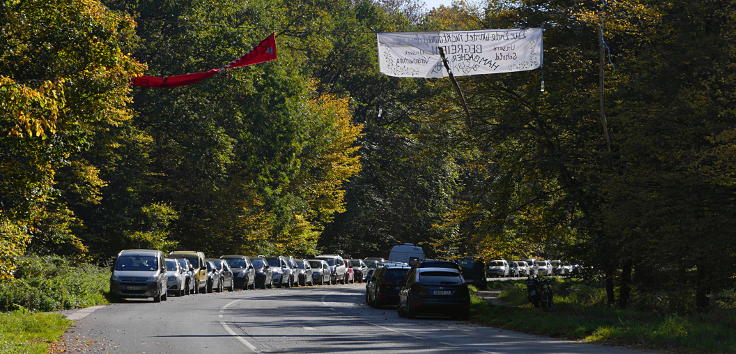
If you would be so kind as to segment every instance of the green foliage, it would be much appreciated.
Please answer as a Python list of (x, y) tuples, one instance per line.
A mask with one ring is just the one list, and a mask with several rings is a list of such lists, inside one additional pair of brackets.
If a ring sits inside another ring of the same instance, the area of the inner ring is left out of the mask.
[(61, 314), (49, 313), (36, 313), (23, 309), (9, 312), (0, 313), (0, 353), (6, 354), (13, 353), (48, 353), (50, 344), (58, 340), (66, 330), (71, 326), (72, 322), (63, 318)]
[(499, 299), (504, 300), (505, 306), (494, 306), (482, 299), (473, 296), (472, 303), (472, 319), (483, 323), (526, 332), (594, 342), (599, 342), (648, 348), (690, 352), (730, 352), (736, 349), (736, 339), (731, 328), (736, 320), (736, 313), (722, 308), (715, 309), (707, 314), (692, 316), (661, 315), (646, 311), (621, 310), (605, 306), (605, 293), (602, 288), (575, 281), (556, 283), (555, 306), (553, 312), (545, 312), (530, 305), (526, 299), (526, 288), (519, 282), (506, 289)]
[(147, 249), (155, 249), (167, 252), (173, 251), (177, 246), (179, 242), (168, 240), (170, 233), (170, 225), (177, 220), (178, 216), (175, 210), (168, 205), (160, 203), (155, 203), (141, 207), (142, 219), (141, 231), (135, 231), (128, 235), (131, 244), (135, 244), (136, 248)]
[(32, 310), (49, 311), (92, 306), (107, 303), (105, 295), (109, 290), (110, 270), (89, 264), (71, 265), (65, 259), (56, 257), (31, 257), (22, 257), (18, 263), (15, 278), (0, 281), (0, 311), (10, 311), (20, 307)]

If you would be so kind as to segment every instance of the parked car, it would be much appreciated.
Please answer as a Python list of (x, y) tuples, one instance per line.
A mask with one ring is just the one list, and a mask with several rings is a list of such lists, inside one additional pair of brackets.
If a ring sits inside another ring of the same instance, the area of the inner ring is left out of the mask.
[(164, 260), (166, 265), (167, 285), (167, 292), (176, 296), (184, 296), (186, 292), (186, 276), (183, 269), (179, 265), (178, 261), (174, 259), (167, 258)]
[(372, 279), (374, 274), (376, 270), (375, 268), (369, 268), (369, 269), (366, 275), (365, 279), (366, 283)]
[(164, 257), (162, 252), (154, 250), (137, 249), (139, 250), (123, 250), (117, 255), (110, 280), (111, 294), (117, 298), (145, 298), (152, 297), (154, 302), (166, 301), (167, 297), (167, 278)]
[(448, 268), (455, 269), (461, 271), (462, 269), (460, 265), (455, 262), (451, 261), (444, 260), (430, 259), (425, 259), (418, 262), (414, 262), (413, 267), (418, 268)]
[(549, 261), (543, 260), (536, 260), (534, 264), (535, 272), (536, 275), (547, 275), (545, 276), (553, 275), (553, 270), (552, 266)]
[(386, 261), (384, 260), (386, 259), (379, 257), (367, 257), (363, 259), (364, 262), (368, 268), (376, 269), (378, 265), (379, 264)]
[(563, 275), (563, 271), (561, 261), (559, 260), (550, 260), (549, 262), (552, 268), (552, 274), (559, 275)]
[(359, 282), (363, 282), (367, 273), (367, 269), (368, 269), (365, 263), (360, 259), (350, 259), (349, 264), (349, 266), (353, 269), (355, 281)]
[(447, 268), (413, 268), (407, 276), (406, 282), (399, 291), (399, 305), (398, 309), (399, 315), (411, 318), (421, 313), (442, 313), (449, 314), (456, 318), (465, 319), (469, 318), (470, 300), (468, 288), (461, 274), (458, 270)]
[(300, 285), (299, 281), (299, 277), (298, 275), (299, 271), (297, 267), (296, 259), (294, 257), (290, 256), (286, 257), (289, 268), (291, 268), (291, 278), (292, 282), (291, 286), (295, 286), (296, 287)]
[(509, 263), (505, 260), (491, 260), (488, 265), (488, 271), (491, 276), (501, 277), (505, 277), (509, 276)]
[(223, 288), (233, 292), (235, 288), (234, 273), (229, 265), (225, 260), (221, 259), (211, 259), (217, 268), (221, 278)]
[(483, 290), (487, 288), (487, 281), (486, 268), (484, 262), (470, 258), (462, 258), (458, 260), (458, 262), (462, 269), (462, 275), (465, 280), (467, 284), (471, 284), (475, 286), (479, 289)]
[(253, 266), (249, 257), (240, 255), (225, 255), (220, 257), (221, 259), (225, 260), (230, 267), (233, 273), (235, 288), (244, 289), (255, 289), (255, 271)]
[(184, 295), (194, 294), (197, 290), (195, 286), (194, 277), (195, 272), (193, 267), (189, 261), (185, 258), (176, 258), (177, 262), (178, 262), (181, 269), (184, 270), (185, 278), (185, 284), (186, 294)]
[(313, 284), (318, 284), (322, 285), (326, 283), (329, 285), (332, 279), (332, 274), (330, 268), (328, 264), (325, 260), (321, 259), (311, 259), (307, 261), (312, 269), (312, 278)]
[(390, 252), (389, 257), (389, 261), (398, 262), (402, 262), (410, 264), (417, 261), (421, 261), (425, 259), (425, 254), (422, 248), (413, 244), (409, 243), (404, 243), (404, 244), (393, 246)]
[(207, 289), (208, 276), (205, 261), (206, 258), (203, 252), (191, 251), (174, 251), (169, 253), (169, 258), (187, 258), (193, 267), (195, 287), (197, 289), (196, 293), (204, 293)]
[(536, 272), (535, 261), (537, 260), (533, 258), (531, 258), (529, 259), (524, 260), (528, 266), (529, 273), (528, 275), (530, 276), (538, 274)]
[(411, 268), (406, 264), (395, 264), (385, 265), (376, 269), (373, 275), (366, 285), (366, 303), (373, 307), (380, 307), (388, 305), (397, 305), (399, 300), (399, 290), (406, 279), (406, 276)]
[(213, 262), (208, 260), (205, 263), (207, 271), (207, 283), (206, 292), (211, 293), (215, 291), (222, 292), (223, 290), (223, 283), (217, 266)]
[(272, 273), (271, 267), (269, 266), (268, 261), (264, 258), (252, 258), (251, 261), (255, 271), (255, 287), (262, 289), (270, 288), (273, 286)]
[(350, 263), (350, 259), (344, 259), (346, 270), (345, 278), (344, 283), (354, 283), (355, 281), (355, 274), (353, 268), (352, 268)]
[(521, 276), (521, 270), (519, 261), (513, 261), (509, 262), (509, 276), (513, 277), (517, 277)]
[(328, 264), (330, 268), (332, 277), (330, 283), (333, 284), (340, 282), (344, 284), (345, 280), (346, 268), (345, 263), (342, 257), (338, 255), (320, 255), (315, 258), (325, 260)]
[(293, 269), (289, 267), (287, 258), (283, 256), (276, 257), (266, 257), (266, 260), (271, 269), (272, 273), (272, 284), (281, 287), (288, 287), (292, 286), (293, 282)]
[(561, 266), (562, 270), (562, 274), (568, 276), (573, 274), (573, 265), (567, 262), (563, 262)]
[(296, 260), (297, 282), (301, 285), (305, 286), (308, 285), (314, 285), (313, 272), (312, 268), (309, 262), (306, 259)]

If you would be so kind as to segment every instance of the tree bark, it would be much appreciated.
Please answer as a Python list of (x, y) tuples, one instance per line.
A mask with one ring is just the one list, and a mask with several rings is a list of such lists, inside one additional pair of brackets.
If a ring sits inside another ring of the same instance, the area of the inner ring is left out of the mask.
[(706, 269), (701, 264), (697, 268), (697, 274), (696, 287), (695, 300), (697, 311), (702, 312), (706, 311), (709, 306), (709, 294), (710, 290), (708, 286), (708, 282), (707, 279), (708, 275)]
[(621, 308), (626, 308), (628, 305), (630, 299), (632, 272), (633, 265), (630, 259), (624, 262), (622, 270), (620, 287), (619, 292), (618, 306)]
[(614, 289), (614, 272), (613, 268), (606, 269), (605, 279), (605, 283), (607, 298), (607, 302), (608, 306), (615, 306), (616, 300)]

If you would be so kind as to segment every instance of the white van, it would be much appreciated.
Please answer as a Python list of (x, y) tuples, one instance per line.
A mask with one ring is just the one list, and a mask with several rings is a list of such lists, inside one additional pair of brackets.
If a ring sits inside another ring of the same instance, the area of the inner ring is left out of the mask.
[(390, 252), (389, 257), (389, 261), (393, 262), (397, 262), (410, 263), (414, 260), (421, 261), (425, 259), (425, 255), (421, 247), (414, 245), (410, 243), (403, 243), (405, 244), (393, 246)]

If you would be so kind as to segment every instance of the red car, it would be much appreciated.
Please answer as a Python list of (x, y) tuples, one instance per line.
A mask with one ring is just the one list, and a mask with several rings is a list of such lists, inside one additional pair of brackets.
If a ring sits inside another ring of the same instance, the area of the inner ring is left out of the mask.
[(350, 259), (344, 259), (346, 265), (345, 282), (346, 284), (355, 282), (355, 276), (353, 268), (352, 270)]

